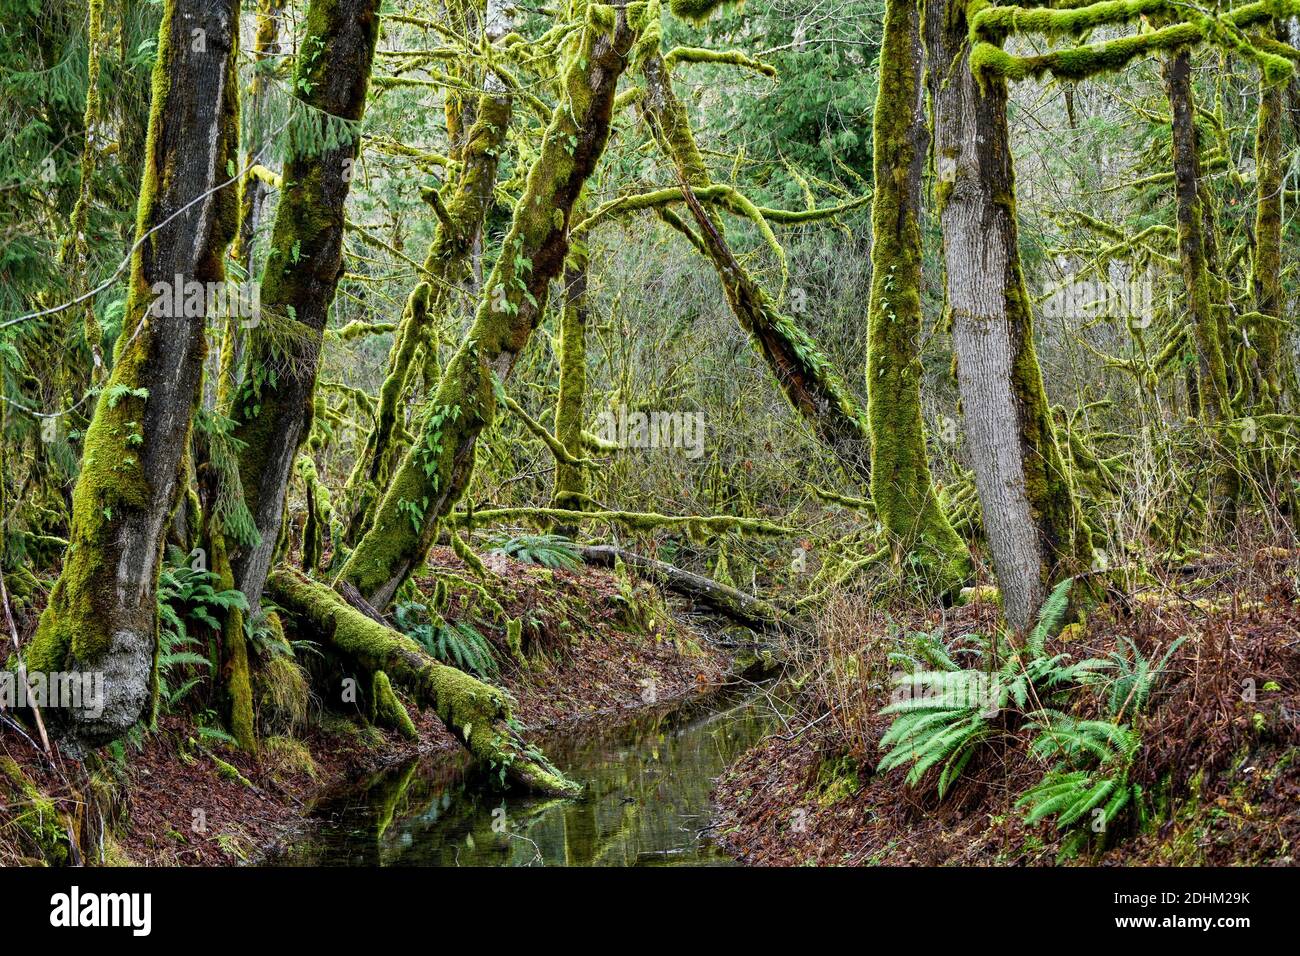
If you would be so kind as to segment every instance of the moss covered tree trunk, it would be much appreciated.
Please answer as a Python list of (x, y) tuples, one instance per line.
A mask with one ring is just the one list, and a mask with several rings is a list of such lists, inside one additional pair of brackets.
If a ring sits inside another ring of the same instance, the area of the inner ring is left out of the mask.
[(950, 525), (934, 494), (928, 462), (921, 406), (922, 367), (918, 347), (921, 337), (921, 187), (929, 140), (923, 93), (919, 0), (888, 0), (880, 56), (879, 88), (873, 124), (874, 195), (872, 213), (872, 288), (868, 316), (868, 413), (872, 436), (871, 496), (878, 516), (899, 550), (915, 555), (923, 586), (937, 594), (955, 593), (971, 575), (969, 551)]
[(1057, 445), (1034, 345), (1032, 316), (1018, 252), (1014, 178), (1006, 112), (1006, 79), (994, 73), (977, 82), (969, 68), (970, 45), (966, 12), (968, 0), (931, 0), (925, 24), (931, 76), (935, 78), (935, 155), (946, 268), (946, 281), (965, 430), (982, 510), (983, 524), (1002, 594), (1002, 605), (1009, 623), (1019, 630), (1030, 623), (1053, 578), (1074, 572), (1090, 550), (1087, 532), (1081, 525), (1068, 473)]
[(290, 129), (290, 154), (282, 174), (283, 186), (261, 286), (261, 321), (250, 338), (243, 377), (229, 411), (236, 424), (234, 436), (240, 442), (239, 467), (245, 498), (261, 540), (231, 556), (237, 583), (255, 608), (278, 541), (288, 480), (300, 445), (309, 432), (314, 388), (324, 327), (342, 271), (344, 209), (357, 153), (357, 140), (344, 124), (359, 121), (364, 111), (374, 51), (380, 27), (379, 0), (311, 0), (293, 74), (297, 113)]
[[(711, 259), (737, 321), (751, 337), (791, 405), (803, 416), (849, 477), (867, 487), (870, 482), (870, 428), (849, 389), (806, 331), (790, 316), (783, 314), (731, 252), (721, 221), (708, 210), (691, 203), (692, 212), (699, 208), (702, 252)], [(677, 169), (688, 189), (701, 190), (712, 185), (711, 178), (692, 133), (685, 107), (677, 97), (664, 58), (657, 52), (647, 57), (641, 67), (646, 89), (640, 102), (643, 113), (661, 148)]]
[[(564, 271), (565, 298), (561, 314), (559, 391), (555, 415), (555, 437), (573, 457), (583, 456), (583, 419), (586, 389), (586, 331), (589, 307), (587, 298), (588, 258), (585, 241), (579, 240), (571, 247)], [(557, 458), (552, 503), (557, 509), (584, 510), (588, 503), (586, 471), (582, 465), (569, 463)], [(576, 525), (563, 522), (556, 525), (555, 532), (574, 538), (577, 532)]]
[(1256, 402), (1261, 411), (1272, 412), (1278, 408), (1285, 381), (1281, 326), (1284, 299), (1281, 280), (1283, 220), (1283, 182), (1282, 129), (1284, 84), (1270, 82), (1262, 76), (1260, 82), (1255, 151), (1257, 184), (1257, 204), (1255, 228), (1255, 249), (1251, 279), (1256, 319), (1250, 330), (1250, 338), (1256, 354)]
[[(504, 381), (542, 316), (549, 283), (561, 273), (569, 245), (568, 229), (573, 206), (602, 153), (607, 141), (618, 79), (626, 66), (642, 22), (631, 22), (625, 7), (587, 7), (586, 20), (561, 65), (562, 93), (528, 177), (500, 255), (485, 285), (484, 296), (464, 343), (451, 360), (422, 421), (415, 445), (405, 454), (369, 528), (340, 573), (341, 579), (355, 586), (371, 605), (383, 609), (412, 571), (422, 563), (442, 518), (463, 494), (472, 472), (477, 438), (495, 417), (494, 377)], [(646, 7), (636, 6), (635, 18), (646, 17)]]
[[(1202, 186), (1190, 50), (1184, 49), (1167, 56), (1161, 65), (1171, 110), (1171, 156), (1173, 164), (1179, 259), (1186, 296), (1186, 321), (1196, 343), (1198, 361), (1195, 382), (1195, 402), (1202, 423), (1220, 436), (1228, 436), (1221, 426), (1231, 417), (1231, 391), (1223, 325), (1213, 308), (1205, 203)], [(1232, 458), (1217, 454), (1217, 438), (1208, 443), (1206, 455), (1220, 460), (1210, 462), (1207, 472), (1209, 476), (1208, 517), (1211, 523), (1220, 518), (1232, 519), (1237, 488)]]
[(534, 792), (571, 796), (580, 789), (519, 740), (510, 725), (511, 709), (506, 693), (433, 659), (408, 637), (374, 620), (347, 603), (337, 592), (292, 570), (276, 569), (267, 582), (271, 596), (310, 636), (371, 677), (382, 672), (388, 680), (405, 689), (419, 705), (431, 707), (448, 729), (475, 756), (494, 769), (504, 770), (506, 777)]
[(1163, 63), (1163, 73), (1171, 109), (1171, 145), (1174, 176), (1179, 255), (1186, 295), (1187, 321), (1197, 341), (1198, 361), (1197, 390), (1200, 414), (1205, 422), (1216, 423), (1222, 420), (1229, 403), (1229, 388), (1224, 350), (1212, 307), (1200, 189), (1201, 182), (1195, 104), (1191, 81), (1191, 53), (1185, 49), (1166, 57)]
[[(394, 440), (402, 410), (402, 399), (410, 382), (413, 362), (422, 344), (428, 350), (440, 319), (446, 314), (452, 289), (463, 283), (468, 274), (471, 253), (493, 203), (499, 156), (505, 142), (512, 111), (512, 101), (500, 79), (489, 72), (467, 136), (457, 148), (462, 164), (449, 200), (440, 202), (440, 219), (422, 268), (426, 279), (411, 293), (390, 354), (387, 372), (380, 391), (375, 424), (345, 486), (344, 499), (348, 514), (344, 541), (351, 546), (361, 537), (373, 514), (374, 507), (391, 474), (399, 450)], [(499, 41), (507, 32), (511, 21), (497, 0), (488, 3), (487, 37), (490, 42)]]
[(224, 281), (224, 256), (236, 226), (237, 188), (225, 184), (237, 149), (238, 99), (235, 76), (238, 18), (237, 0), (166, 0), (160, 29), (144, 168), (137, 214), (138, 248), (133, 252), (126, 310), (113, 370), (99, 399), (86, 436), (81, 471), (75, 487), (71, 530), (64, 565), (29, 651), (30, 669), (101, 671), (106, 695), (102, 715), (59, 711), (57, 730), (77, 749), (118, 738), (140, 718), (150, 698), (157, 629), (156, 587), (167, 524), (186, 483), (185, 455), (205, 357), (206, 295), (189, 296), (177, 283), (218, 283)]

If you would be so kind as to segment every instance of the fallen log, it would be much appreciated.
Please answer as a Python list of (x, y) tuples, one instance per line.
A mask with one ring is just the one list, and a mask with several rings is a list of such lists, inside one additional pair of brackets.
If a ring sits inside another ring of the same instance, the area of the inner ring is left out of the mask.
[(533, 792), (558, 796), (576, 796), (582, 789), (549, 764), (543, 754), (523, 742), (511, 727), (511, 702), (506, 692), (435, 660), (409, 638), (355, 608), (331, 588), (292, 569), (279, 568), (268, 577), (267, 587), (274, 600), (303, 629), (314, 633), (324, 645), (370, 675), (382, 670), (392, 682), (405, 688), (419, 705), (431, 707), (447, 728), (476, 757), (502, 773), (503, 777)]
[(735, 621), (756, 630), (775, 631), (787, 629), (787, 625), (780, 610), (769, 603), (714, 580), (676, 567), (670, 564), (611, 545), (578, 545), (577, 550), (587, 563), (603, 566), (613, 566), (617, 560), (644, 573), (665, 586), (686, 596), (698, 600)]

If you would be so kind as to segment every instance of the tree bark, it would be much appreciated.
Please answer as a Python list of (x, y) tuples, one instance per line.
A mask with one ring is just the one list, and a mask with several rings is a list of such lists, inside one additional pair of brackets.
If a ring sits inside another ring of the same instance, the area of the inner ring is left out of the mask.
[(930, 0), (925, 26), (936, 113), (935, 150), (948, 297), (965, 429), (982, 509), (983, 525), (1001, 590), (1007, 621), (1018, 630), (1030, 624), (1053, 579), (1077, 571), (1090, 551), (1090, 541), (1078, 513), (1068, 473), (1057, 445), (1033, 340), (1032, 315), (1019, 257), (1013, 171), (1006, 112), (1007, 82), (995, 73), (976, 80), (969, 68), (970, 45), (965, 0)]
[(205, 351), (206, 297), (185, 315), (183, 282), (216, 283), (224, 281), (224, 256), (236, 226), (237, 188), (225, 182), (238, 145), (238, 99), (235, 76), (238, 33), (238, 0), (167, 0), (160, 28), (148, 135), (126, 312), (113, 368), (87, 432), (81, 470), (73, 496), (73, 519), (63, 568), (27, 656), (30, 669), (97, 671), (103, 674), (105, 693), (103, 713), (58, 711), (57, 729), (74, 752), (119, 738), (140, 718), (151, 696), (157, 628), (156, 586), (168, 522), (186, 482), (184, 458), (199, 390)]

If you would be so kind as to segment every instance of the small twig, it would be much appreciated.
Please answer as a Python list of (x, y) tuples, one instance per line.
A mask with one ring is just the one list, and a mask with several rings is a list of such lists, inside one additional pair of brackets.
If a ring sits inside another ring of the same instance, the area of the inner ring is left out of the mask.
[(32, 698), (30, 685), (27, 680), (27, 674), (17, 629), (11, 612), (7, 590), (2, 572), (0, 572), (0, 604), (3, 604), (5, 617), (9, 629), (17, 660), (17, 675), (26, 691), (27, 701), (33, 712), (46, 757), (51, 756), (51, 747), (38, 704)]

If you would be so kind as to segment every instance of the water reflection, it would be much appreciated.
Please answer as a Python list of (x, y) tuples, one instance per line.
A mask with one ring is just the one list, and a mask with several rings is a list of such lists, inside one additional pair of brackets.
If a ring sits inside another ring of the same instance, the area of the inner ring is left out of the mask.
[(522, 866), (533, 865), (606, 866), (727, 864), (731, 862), (706, 839), (711, 816), (711, 790), (716, 777), (771, 728), (772, 711), (761, 695), (744, 698), (719, 693), (658, 713), (645, 714), (611, 732), (589, 727), (544, 741), (546, 751), (559, 767), (588, 786), (584, 797), (574, 802), (491, 792), (458, 754), (419, 760), (379, 777), (357, 794), (329, 801), (319, 809), (321, 828), (277, 863), (285, 864), (395, 866)]

